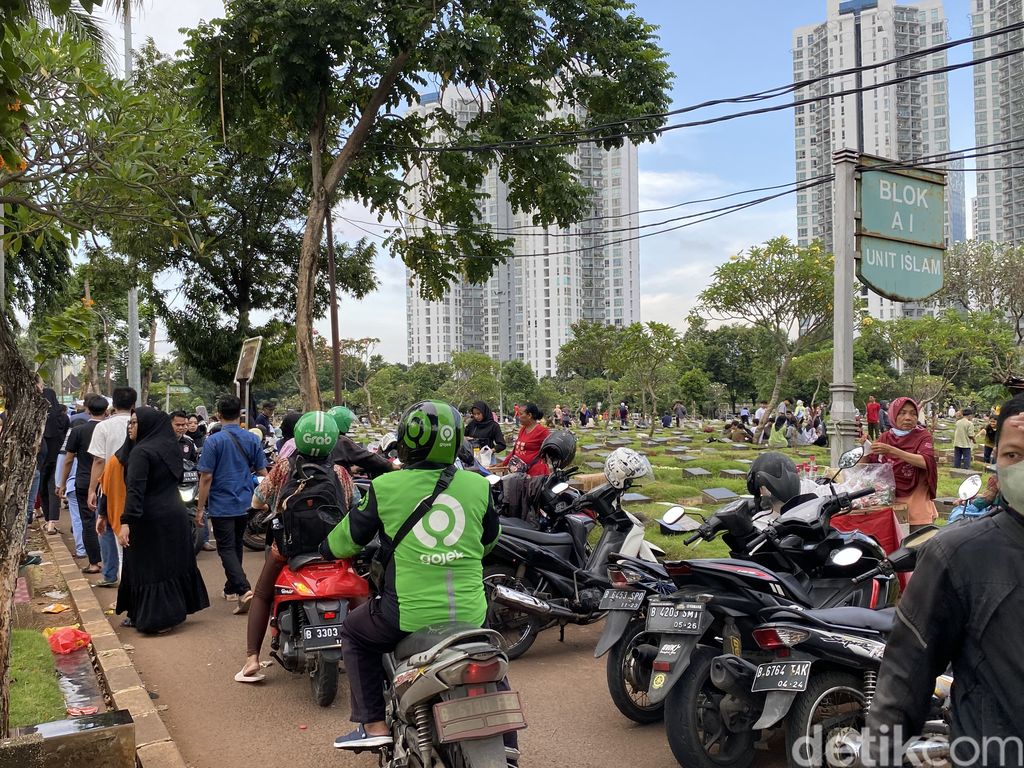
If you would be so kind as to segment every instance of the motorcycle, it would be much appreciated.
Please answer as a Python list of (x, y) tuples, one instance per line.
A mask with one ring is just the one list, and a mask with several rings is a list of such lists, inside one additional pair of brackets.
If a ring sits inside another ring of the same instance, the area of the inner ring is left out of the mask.
[[(849, 732), (859, 733), (872, 700), (886, 641), (895, 617), (895, 609), (875, 610), (853, 607), (808, 610), (798, 606), (784, 606), (763, 611), (765, 621), (752, 632), (756, 644), (774, 657), (758, 665), (732, 654), (721, 655), (711, 661), (710, 680), (725, 696), (719, 700), (718, 713), (723, 728), (733, 733), (753, 733), (785, 722), (787, 752), (792, 765), (808, 766), (829, 751), (855, 750)], [(913, 571), (917, 550), (940, 531), (932, 526), (908, 535), (902, 547), (872, 571), (857, 578), (865, 581), (879, 574)], [(742, 759), (717, 765), (747, 766), (748, 761)]]
[(393, 652), (384, 656), (386, 677), (387, 719), (393, 738), (393, 745), (354, 750), (358, 752), (369, 751), (377, 755), (381, 768), (505, 768), (510, 759), (518, 759), (518, 751), (506, 748), (502, 735), (527, 727), (519, 695), (503, 684), (509, 661), (501, 649), (501, 636), (493, 631), (461, 622), (426, 627), (402, 640)]
[(947, 523), (952, 523), (962, 520), (973, 520), (985, 514), (987, 506), (980, 509), (974, 502), (981, 490), (983, 482), (980, 475), (972, 475), (964, 480), (958, 490), (958, 498), (960, 502), (951, 512)]
[[(550, 485), (548, 497), (542, 496), (539, 506), (548, 519), (541, 523), (547, 530), (538, 530), (515, 518), (501, 517), (502, 534), (493, 550), (484, 560), (484, 581), (489, 603), (488, 625), (504, 634), (509, 659), (521, 657), (532, 645), (540, 631), (558, 625), (563, 640), (566, 624), (588, 625), (604, 618), (606, 611), (599, 608), (605, 591), (611, 586), (606, 568), (609, 556), (621, 552), (655, 565), (664, 554), (661, 549), (645, 540), (643, 523), (621, 507), (621, 497), (633, 484), (628, 478), (621, 489), (606, 483), (563, 504), (562, 497), (569, 490), (566, 482)], [(592, 550), (587, 539), (595, 525), (602, 525), (602, 535)], [(548, 515), (546, 508), (553, 508), (555, 513)]]
[[(665, 708), (669, 742), (697, 740), (697, 699), (722, 698), (707, 678), (715, 646), (738, 655), (756, 646), (752, 637), (761, 609), (794, 604), (806, 607), (857, 604), (873, 608), (893, 603), (899, 589), (894, 576), (874, 572), (886, 555), (876, 541), (858, 532), (842, 533), (828, 526), (831, 516), (851, 507), (853, 499), (872, 493), (872, 488), (853, 494), (835, 494), (828, 497), (807, 494), (796, 497), (783, 507), (780, 517), (759, 532), (753, 523), (757, 508), (752, 500), (741, 500), (721, 510), (699, 527), (686, 543), (725, 532), (732, 558), (668, 562), (664, 565), (677, 591), (667, 597), (650, 590), (626, 599), (621, 588), (605, 595), (606, 602), (621, 600), (597, 645), (596, 657), (614, 649), (608, 663), (608, 680), (631, 692), (630, 705), (619, 710), (639, 722), (654, 722)], [(631, 568), (619, 564), (618, 586), (635, 578)], [(686, 765), (700, 765), (707, 756), (692, 747)], [(860, 448), (844, 457), (841, 466), (852, 466), (861, 457)], [(681, 517), (686, 511), (675, 507), (663, 519)], [(867, 581), (852, 580), (868, 571), (875, 575)], [(645, 693), (636, 684), (650, 681)], [(739, 752), (750, 747), (749, 743), (735, 747)]]
[(314, 700), (322, 707), (330, 706), (336, 697), (338, 682), (338, 663), (342, 660), (341, 641), (341, 626), (353, 601), (363, 601), (369, 597), (369, 584), (357, 574), (348, 560), (325, 561), (316, 554), (291, 557), (276, 579), (270, 622), (271, 656), (287, 671), (297, 674), (308, 673)]
[(193, 550), (197, 555), (202, 549), (203, 542), (202, 537), (203, 530), (196, 525), (199, 478), (199, 474), (194, 463), (184, 459), (184, 471), (182, 481), (178, 487), (180, 499), (185, 506), (192, 525)]

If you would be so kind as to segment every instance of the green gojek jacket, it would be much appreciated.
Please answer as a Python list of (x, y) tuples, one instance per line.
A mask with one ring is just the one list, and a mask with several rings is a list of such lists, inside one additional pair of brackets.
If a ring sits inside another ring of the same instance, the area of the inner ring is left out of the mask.
[[(388, 566), (381, 598), (384, 615), (403, 631), (412, 632), (431, 624), (450, 621), (467, 622), (482, 626), (486, 616), (486, 601), (483, 587), (482, 558), (492, 549), (500, 534), (499, 520), (491, 502), (490, 487), (485, 478), (476, 473), (459, 470), (446, 490), (437, 498), (429, 511), (399, 544)], [(417, 465), (377, 477), (357, 508), (351, 511), (328, 536), (327, 543), (335, 557), (353, 557), (378, 534), (390, 541), (422, 500), (432, 494), (443, 468), (437, 465)]]

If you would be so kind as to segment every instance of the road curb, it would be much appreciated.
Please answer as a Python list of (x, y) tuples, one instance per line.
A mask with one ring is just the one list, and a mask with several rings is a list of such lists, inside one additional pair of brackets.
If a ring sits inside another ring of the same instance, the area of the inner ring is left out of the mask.
[(135, 724), (136, 759), (142, 768), (188, 768), (186, 763), (161, 718), (128, 654), (113, 629), (91, 585), (78, 566), (61, 535), (44, 538), (54, 561), (64, 579), (84, 630), (91, 636), (94, 655), (117, 709), (129, 710)]

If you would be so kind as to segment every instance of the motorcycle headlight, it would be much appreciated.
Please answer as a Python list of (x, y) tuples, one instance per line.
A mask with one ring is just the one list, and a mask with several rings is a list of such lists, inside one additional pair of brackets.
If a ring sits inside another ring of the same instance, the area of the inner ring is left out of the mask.
[(191, 503), (194, 498), (195, 494), (195, 487), (189, 487), (185, 488), (179, 487), (179, 495), (182, 501), (187, 504)]

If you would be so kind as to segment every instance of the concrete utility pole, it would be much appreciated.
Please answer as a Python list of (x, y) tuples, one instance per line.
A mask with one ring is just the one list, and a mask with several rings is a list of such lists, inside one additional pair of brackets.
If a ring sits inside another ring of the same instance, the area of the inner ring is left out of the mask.
[(856, 445), (858, 435), (855, 418), (853, 371), (853, 345), (854, 323), (853, 296), (855, 273), (856, 231), (856, 170), (860, 155), (850, 148), (834, 152), (833, 159), (835, 175), (834, 232), (834, 346), (831, 418), (833, 432), (831, 442), (831, 465), (836, 466), (840, 455)]
[[(141, 344), (138, 310), (138, 294), (137, 289), (133, 284), (128, 293), (128, 354), (127, 369), (128, 383), (137, 393), (136, 405), (142, 405), (140, 348)], [(126, 82), (131, 80), (133, 72), (131, 10), (129, 0), (125, 0), (124, 5), (124, 78)]]

